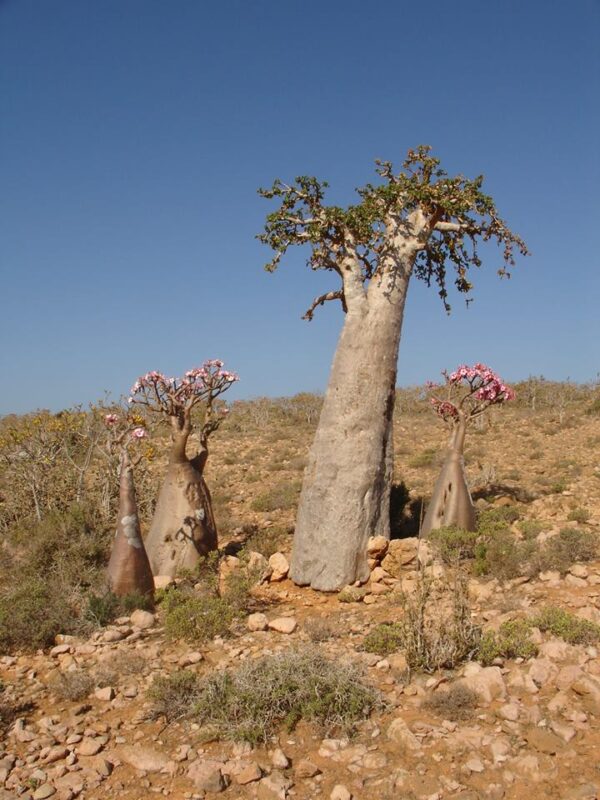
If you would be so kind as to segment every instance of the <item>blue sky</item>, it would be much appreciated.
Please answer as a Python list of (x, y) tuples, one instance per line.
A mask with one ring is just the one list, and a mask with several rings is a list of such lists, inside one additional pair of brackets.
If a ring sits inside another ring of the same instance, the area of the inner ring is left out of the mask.
[(597, 237), (599, 215), (599, 1), (511, 0), (412, 3), (404, 0), (254, 0), (94, 0), (0, 0), (0, 309), (2, 389), (0, 413), (69, 406), (126, 391), (137, 375), (155, 367), (173, 375), (209, 357), (220, 357), (242, 377), (235, 396), (279, 395), (324, 388), (343, 313), (329, 303), (309, 324), (300, 318), (314, 296), (335, 285), (334, 276), (308, 271), (302, 251), (292, 254), (274, 276), (262, 271), (270, 252), (256, 240), (270, 206), (255, 190), (277, 178), (311, 173), (329, 181), (331, 202), (352, 202), (354, 188), (372, 179), (375, 157), (400, 162), (409, 147), (430, 143), (448, 171), (486, 175), (486, 187), (511, 227), (523, 236), (534, 255), (519, 262), (510, 282), (496, 278), (497, 258), (490, 258), (476, 277), (475, 301), (468, 309), (457, 296), (448, 318), (434, 290), (413, 282), (409, 293), (399, 364), (399, 384), (419, 383), (462, 361), (486, 361), (510, 381), (538, 373), (554, 379), (591, 380), (600, 369), (600, 278)]

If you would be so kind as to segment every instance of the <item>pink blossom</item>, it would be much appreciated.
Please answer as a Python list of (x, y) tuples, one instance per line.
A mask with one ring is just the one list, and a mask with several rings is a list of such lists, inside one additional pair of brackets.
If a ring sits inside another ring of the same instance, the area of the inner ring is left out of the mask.
[(133, 438), (140, 439), (145, 438), (147, 437), (147, 433), (145, 429), (141, 427), (138, 427), (133, 430), (131, 434)]
[(105, 415), (104, 419), (105, 423), (108, 427), (111, 427), (116, 424), (119, 420), (119, 419), (118, 415), (110, 413), (110, 414)]

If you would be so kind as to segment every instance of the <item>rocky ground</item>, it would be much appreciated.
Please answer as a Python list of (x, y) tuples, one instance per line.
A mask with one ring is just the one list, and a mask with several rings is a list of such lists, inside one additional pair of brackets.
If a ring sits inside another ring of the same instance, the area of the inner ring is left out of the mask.
[[(234, 537), (236, 526), (250, 523), (280, 532), (279, 551), (271, 556), (271, 577), (252, 592), (261, 609), (234, 627), (231, 637), (196, 646), (165, 638), (162, 615), (139, 610), (85, 639), (63, 636), (51, 651), (0, 656), (0, 675), (18, 718), (8, 720), (0, 753), (0, 798), (145, 798), (160, 794), (174, 798), (309, 798), (375, 800), (381, 798), (455, 799), (548, 797), (567, 800), (600, 798), (600, 645), (572, 645), (533, 628), (531, 635), (539, 650), (535, 658), (500, 659), (485, 667), (474, 661), (432, 674), (408, 673), (402, 651), (383, 657), (363, 650), (364, 637), (379, 622), (396, 620), (402, 615), (401, 592), (410, 594), (423, 573), (439, 580), (447, 571), (430, 549), (413, 538), (393, 540), (389, 551), (373, 542), (372, 578), (349, 602), (296, 587), (286, 577), (293, 507), (282, 488), (296, 487), (310, 435), (309, 431), (267, 427), (237, 441), (233, 430), (216, 443), (211, 476), (226, 537)], [(209, 740), (194, 719), (170, 722), (156, 715), (147, 692), (155, 677), (184, 668), (204, 675), (292, 647), (317, 647), (337, 661), (349, 659), (361, 664), (368, 682), (380, 689), (387, 706), (360, 725), (355, 738), (325, 738), (317, 727), (302, 722), (290, 733), (282, 732), (266, 747)], [(481, 486), (479, 506), (519, 503), (524, 518), (539, 523), (540, 542), (571, 525), (600, 534), (600, 424), (594, 419), (579, 417), (561, 428), (551, 419), (514, 411), (495, 419), (491, 427), (473, 435), (466, 459), (474, 485)], [(600, 623), (600, 561), (573, 564), (565, 574), (555, 571), (503, 581), (488, 577), (468, 578), (472, 620), (486, 629), (497, 629), (502, 622), (552, 604)], [(420, 497), (432, 488), (443, 430), (424, 415), (401, 420), (396, 426), (397, 474), (411, 491), (403, 516), (408, 533)], [(430, 709), (429, 699), (457, 682), (476, 692), (476, 707), (463, 719), (450, 719)], [(76, 692), (73, 685), (80, 674), (90, 683)], [(225, 569), (236, 569), (235, 557), (228, 557)]]

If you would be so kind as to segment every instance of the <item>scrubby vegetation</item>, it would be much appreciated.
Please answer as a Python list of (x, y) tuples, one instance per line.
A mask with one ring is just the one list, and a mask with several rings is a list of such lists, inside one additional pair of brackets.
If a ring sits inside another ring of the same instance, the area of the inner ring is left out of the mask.
[(477, 708), (479, 699), (477, 693), (467, 687), (458, 683), (451, 686), (447, 689), (442, 689), (435, 692), (426, 699), (423, 704), (424, 708), (431, 711), (441, 718), (453, 721), (471, 719), (474, 715)]
[(401, 623), (385, 622), (376, 626), (368, 633), (363, 642), (363, 646), (366, 651), (385, 656), (397, 651), (403, 646), (404, 638), (404, 627)]
[(600, 639), (600, 625), (576, 616), (565, 610), (557, 607), (550, 606), (545, 608), (532, 618), (531, 623), (540, 629), (562, 639), (570, 644), (596, 644)]
[(256, 744), (267, 742), (281, 725), (291, 731), (301, 719), (317, 724), (324, 734), (351, 734), (358, 723), (382, 705), (378, 692), (366, 684), (358, 667), (352, 664), (330, 661), (317, 650), (291, 651), (245, 663), (233, 671), (223, 671), (201, 679), (191, 672), (180, 672), (156, 681), (151, 692), (158, 711), (172, 719), (186, 714), (214, 730), (219, 737)]
[(497, 631), (486, 631), (483, 635), (477, 651), (477, 657), (482, 664), (486, 666), (492, 664), (497, 659), (532, 658), (538, 653), (537, 645), (530, 639), (531, 629), (530, 621), (523, 619), (514, 619), (502, 623)]

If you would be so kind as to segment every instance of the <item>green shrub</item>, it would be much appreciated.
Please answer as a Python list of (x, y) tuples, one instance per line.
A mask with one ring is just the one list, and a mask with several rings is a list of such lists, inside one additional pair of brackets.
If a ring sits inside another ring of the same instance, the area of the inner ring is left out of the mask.
[(550, 537), (542, 546), (539, 558), (539, 570), (557, 570), (565, 574), (573, 563), (591, 561), (596, 559), (598, 555), (598, 545), (597, 536), (593, 533), (572, 528), (566, 528), (561, 530), (558, 535)]
[(446, 690), (440, 690), (434, 693), (423, 702), (423, 707), (431, 711), (444, 719), (455, 721), (466, 720), (472, 718), (478, 705), (479, 699), (477, 693), (467, 687), (458, 683), (451, 686)]
[(87, 601), (87, 608), (85, 612), (85, 619), (95, 626), (103, 627), (110, 623), (119, 615), (120, 611), (119, 598), (110, 591), (107, 591), (101, 594), (89, 594)]
[(154, 709), (156, 714), (165, 716), (169, 723), (173, 721), (193, 714), (195, 705), (199, 700), (201, 693), (201, 682), (197, 674), (188, 670), (174, 672), (168, 676), (159, 676), (155, 677), (149, 691), (149, 697), (154, 703)]
[(399, 650), (402, 646), (404, 629), (402, 623), (392, 623), (384, 622), (376, 626), (368, 633), (363, 642), (363, 648), (368, 652), (375, 653), (382, 656), (386, 656)]
[(488, 536), (508, 529), (512, 523), (519, 519), (520, 515), (520, 510), (514, 506), (503, 506), (486, 509), (478, 513), (477, 522), (477, 531), (483, 536)]
[(0, 647), (5, 651), (17, 648), (30, 650), (53, 645), (56, 634), (73, 632), (77, 625), (76, 612), (67, 601), (66, 592), (51, 579), (27, 576), (20, 583), (7, 586), (0, 597)]
[(519, 528), (525, 539), (530, 540), (535, 539), (540, 532), (544, 529), (544, 524), (538, 520), (521, 520), (519, 523)]
[(259, 512), (270, 512), (276, 510), (287, 510), (296, 506), (301, 487), (301, 483), (297, 481), (293, 481), (280, 484), (255, 497), (251, 504), (252, 510)]
[(301, 652), (290, 651), (246, 662), (233, 671), (222, 671), (202, 679), (199, 684), (198, 696), (194, 706), (194, 715), (202, 725), (209, 725), (222, 738), (247, 741), (253, 744), (266, 743), (282, 724), (290, 731), (301, 719), (318, 724), (325, 736), (335, 732), (347, 736), (354, 731), (356, 724), (382, 705), (378, 692), (363, 682), (363, 673), (356, 665), (327, 659), (317, 650), (310, 649)]
[(429, 538), (445, 564), (454, 564), (458, 561), (475, 557), (476, 545), (479, 533), (465, 530), (456, 526), (447, 526), (432, 531)]
[(183, 639), (192, 643), (208, 641), (218, 635), (223, 636), (228, 634), (230, 626), (236, 615), (235, 609), (223, 598), (215, 596), (204, 596), (190, 589), (173, 588), (166, 591), (161, 604), (165, 612), (164, 624), (167, 637), (171, 639)]
[(485, 666), (492, 664), (496, 658), (507, 659), (523, 658), (527, 659), (535, 656), (538, 651), (537, 647), (530, 637), (531, 625), (528, 620), (520, 619), (514, 619), (502, 623), (497, 632), (487, 630), (483, 635), (477, 653), (477, 659)]
[(532, 573), (533, 565), (538, 549), (536, 541), (520, 541), (509, 530), (500, 529), (488, 535), (475, 547), (475, 555), (474, 572), (478, 575), (489, 575), (501, 580), (508, 580)]
[(591, 518), (591, 514), (588, 509), (580, 508), (576, 508), (571, 511), (568, 515), (568, 520), (577, 522), (581, 524), (585, 523)]
[(600, 625), (576, 616), (561, 608), (549, 606), (545, 608), (531, 619), (531, 624), (537, 627), (544, 632), (548, 632), (557, 637), (561, 638), (571, 644), (594, 644), (600, 640)]

